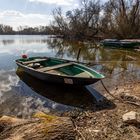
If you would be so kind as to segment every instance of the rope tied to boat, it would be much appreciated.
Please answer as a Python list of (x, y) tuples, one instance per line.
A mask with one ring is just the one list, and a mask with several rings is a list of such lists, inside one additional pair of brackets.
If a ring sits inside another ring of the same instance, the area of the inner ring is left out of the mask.
[[(112, 94), (105, 85), (103, 81), (104, 80), (100, 80), (101, 83), (106, 92), (113, 98), (117, 100), (122, 103), (125, 103), (134, 105), (140, 107), (140, 104), (135, 103), (130, 101), (125, 101), (120, 98), (117, 97)], [(123, 72), (124, 72), (124, 70), (115, 74), (115, 76), (122, 73)], [(137, 70), (132, 70), (134, 71), (130, 71), (132, 72), (139, 71)], [(111, 77), (107, 77), (105, 78), (109, 78)]]

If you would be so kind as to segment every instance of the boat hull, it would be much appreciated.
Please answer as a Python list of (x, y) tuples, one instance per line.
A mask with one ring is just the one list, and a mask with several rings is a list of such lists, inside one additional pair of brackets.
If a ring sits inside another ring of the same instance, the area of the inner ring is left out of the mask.
[(106, 40), (101, 41), (101, 44), (106, 47), (114, 47), (127, 48), (136, 48), (139, 44), (136, 42), (125, 41), (117, 40), (110, 40), (112, 39), (108, 40), (104, 39)]
[(54, 83), (62, 84), (71, 85), (76, 85), (80, 86), (89, 85), (95, 83), (101, 79), (97, 78), (87, 78), (73, 77), (53, 75), (52, 74), (37, 72), (39, 71), (34, 71), (33, 69), (29, 69), (29, 68), (17, 62), (16, 62), (19, 67), (20, 68), (26, 72), (27, 73), (34, 77), (36, 77), (36, 78), (47, 82)]

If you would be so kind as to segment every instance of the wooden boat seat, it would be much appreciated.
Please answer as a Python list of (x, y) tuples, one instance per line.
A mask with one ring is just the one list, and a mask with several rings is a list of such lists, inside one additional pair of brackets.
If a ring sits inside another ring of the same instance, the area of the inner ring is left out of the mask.
[(24, 62), (22, 62), (22, 64), (27, 65), (33, 63), (37, 63), (46, 61), (48, 59), (37, 59), (33, 60)]
[(88, 78), (92, 78), (94, 76), (92, 76), (86, 72), (82, 72), (82, 73), (75, 75), (75, 77), (81, 77)]
[(49, 70), (47, 73), (58, 75), (67, 76), (65, 73), (58, 71), (54, 69), (55, 70)]
[(37, 69), (38, 71), (42, 72), (49, 71), (55, 69), (56, 69), (67, 66), (74, 64), (73, 62), (67, 62), (69, 63), (59, 64), (54, 66), (41, 68)]

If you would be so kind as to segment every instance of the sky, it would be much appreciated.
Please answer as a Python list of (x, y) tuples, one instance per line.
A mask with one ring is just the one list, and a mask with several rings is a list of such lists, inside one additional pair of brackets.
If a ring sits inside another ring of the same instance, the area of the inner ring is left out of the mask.
[(52, 10), (58, 7), (62, 7), (63, 11), (65, 11), (73, 9), (78, 7), (80, 3), (79, 0), (0, 0), (0, 24), (11, 25), (16, 31), (20, 25), (23, 26), (30, 26), (34, 27), (36, 26), (43, 25), (44, 26), (49, 25), (53, 18), (52, 17)]

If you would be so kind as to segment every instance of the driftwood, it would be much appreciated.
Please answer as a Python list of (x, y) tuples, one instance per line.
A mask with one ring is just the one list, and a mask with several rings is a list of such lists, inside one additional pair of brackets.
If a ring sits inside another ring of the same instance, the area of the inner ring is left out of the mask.
[(70, 140), (74, 140), (76, 135), (72, 121), (67, 117), (63, 117), (49, 116), (45, 114), (42, 113), (40, 114), (35, 115), (35, 118), (29, 119), (28, 120), (15, 118), (7, 116), (4, 116), (0, 118), (0, 140), (40, 140), (51, 140), (58, 139), (56, 140), (63, 139)]
[(124, 93), (120, 95), (121, 98), (124, 102), (135, 105), (136, 106), (140, 107), (140, 98), (134, 95), (132, 95), (128, 93)]

